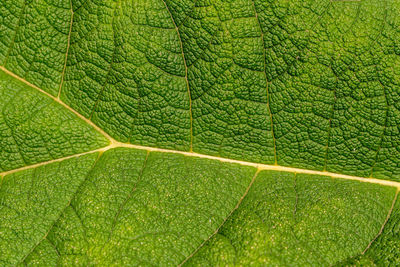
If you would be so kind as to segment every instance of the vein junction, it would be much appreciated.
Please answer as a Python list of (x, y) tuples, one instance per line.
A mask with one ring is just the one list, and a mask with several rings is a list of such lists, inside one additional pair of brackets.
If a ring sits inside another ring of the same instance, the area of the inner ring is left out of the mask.
[(224, 158), (220, 157), (191, 152), (150, 147), (124, 143), (117, 141), (87, 118), (82, 115), (67, 105), (57, 97), (50, 94), (8, 70), (4, 67), (0, 65), (0, 70), (15, 78), (49, 97), (64, 107), (72, 112), (81, 119), (87, 123), (109, 140), (109, 145), (105, 147), (52, 160), (30, 165), (0, 173), (0, 177), (3, 177), (9, 174), (24, 170), (38, 167), (44, 165), (65, 160), (71, 158), (93, 153), (102, 153), (110, 149), (122, 147), (149, 151), (150, 152), (156, 152), (180, 154), (187, 156), (211, 159), (229, 163), (253, 167), (259, 171), (264, 170), (270, 170), (295, 173), (301, 173), (315, 175), (327, 176), (333, 178), (337, 178), (349, 180), (354, 180), (362, 182), (366, 182), (376, 184), (395, 187), (400, 191), (400, 182), (371, 178), (360, 177), (324, 171), (320, 171), (305, 169), (288, 167), (276, 165), (271, 165)]

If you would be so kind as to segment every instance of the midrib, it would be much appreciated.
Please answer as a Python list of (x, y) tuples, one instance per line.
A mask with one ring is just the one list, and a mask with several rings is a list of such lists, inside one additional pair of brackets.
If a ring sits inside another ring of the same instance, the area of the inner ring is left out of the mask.
[(50, 94), (8, 70), (2, 66), (0, 66), (0, 70), (1, 70), (13, 77), (44, 94), (75, 114), (81, 119), (90, 125), (109, 140), (110, 144), (105, 147), (89, 151), (68, 156), (31, 165), (26, 166), (19, 168), (2, 172), (0, 174), (1, 177), (20, 171), (38, 167), (55, 162), (59, 162), (68, 159), (77, 157), (88, 154), (99, 152), (101, 153), (114, 148), (122, 147), (143, 150), (151, 152), (157, 152), (179, 154), (191, 157), (205, 158), (208, 159), (235, 164), (253, 167), (259, 171), (264, 170), (268, 170), (316, 175), (325, 176), (347, 180), (351, 180), (395, 187), (400, 191), (400, 182), (373, 178), (369, 178), (342, 174), (325, 171), (318, 171), (314, 170), (264, 164), (244, 161), (231, 159), (191, 152), (143, 146), (125, 143), (120, 142), (114, 139), (91, 121), (67, 105), (58, 98)]

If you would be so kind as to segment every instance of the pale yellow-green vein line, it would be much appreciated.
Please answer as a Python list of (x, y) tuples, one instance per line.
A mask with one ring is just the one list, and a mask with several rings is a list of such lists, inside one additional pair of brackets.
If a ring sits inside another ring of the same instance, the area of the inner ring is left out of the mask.
[(226, 222), (239, 207), (242, 202), (247, 195), (251, 188), (260, 171), (260, 169), (258, 169), (255, 173), (252, 179), (241, 198), (239, 200), (235, 207), (234, 207), (228, 215), (224, 220), (213, 233), (196, 248), (189, 256), (178, 265), (179, 267), (183, 265), (185, 263), (197, 253), (212, 237), (216, 235)]
[(92, 122), (64, 103), (59, 99), (55, 97), (29, 82), (4, 68), (5, 67), (0, 66), (0, 70), (2, 70), (6, 73), (48, 96), (58, 103), (72, 112), (102, 134), (109, 140), (110, 144), (105, 147), (90, 151), (61, 158), (19, 168), (0, 173), (0, 176), (4, 176), (8, 174), (23, 170), (37, 167), (43, 165), (91, 153), (100, 152), (119, 147), (138, 149), (153, 152), (158, 152), (180, 154), (192, 157), (205, 158), (230, 163), (254, 167), (260, 170), (269, 170), (316, 175), (325, 176), (329, 177), (370, 183), (395, 187), (400, 189), (400, 182), (380, 179), (355, 176), (329, 172), (325, 171), (321, 171), (288, 167), (276, 165), (270, 165), (231, 159), (197, 153), (157, 148), (124, 143), (119, 142), (114, 139)]
[(392, 202), (391, 208), (390, 208), (386, 218), (379, 231), (377, 235), (372, 239), (368, 245), (364, 250), (362, 253), (362, 255), (366, 253), (366, 252), (380, 235), (381, 235), (387, 223), (390, 218), (394, 208), (395, 204), (396, 203), (399, 191), (399, 187), (395, 194), (394, 198)]
[(92, 126), (92, 127), (103, 135), (108, 139), (109, 139), (111, 144), (115, 140), (104, 131), (91, 121), (67, 105), (58, 98), (52, 95), (40, 88), (26, 80), (13, 73), (2, 66), (0, 66), (0, 70), (4, 71), (4, 72), (20, 81), (33, 88), (39, 91), (52, 99), (67, 109), (72, 112), (77, 116), (88, 124)]

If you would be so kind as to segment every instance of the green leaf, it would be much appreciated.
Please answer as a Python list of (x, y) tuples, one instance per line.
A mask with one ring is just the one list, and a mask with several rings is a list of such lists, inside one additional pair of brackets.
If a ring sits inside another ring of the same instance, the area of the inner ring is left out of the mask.
[(0, 5), (0, 266), (164, 266), (169, 265), (226, 266), (366, 266), (395, 266), (400, 264), (400, 201), (397, 196), (400, 185), (400, 2), (392, 0), (335, 1), (315, 0), (298, 1), (272, 0), (4, 0)]

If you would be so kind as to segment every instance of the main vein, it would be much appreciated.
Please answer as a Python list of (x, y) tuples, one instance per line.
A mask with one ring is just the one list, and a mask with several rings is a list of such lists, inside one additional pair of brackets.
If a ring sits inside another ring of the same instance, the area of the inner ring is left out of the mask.
[(364, 182), (395, 187), (400, 190), (400, 182), (371, 178), (361, 177), (323, 171), (296, 168), (276, 165), (271, 165), (224, 158), (220, 157), (202, 154), (193, 152), (189, 152), (174, 150), (143, 146), (119, 142), (114, 140), (108, 146), (101, 148), (61, 158), (39, 163), (0, 173), (0, 176), (4, 176), (13, 173), (23, 170), (34, 168), (51, 163), (62, 161), (66, 159), (77, 157), (91, 153), (102, 152), (116, 148), (127, 148), (143, 150), (151, 152), (156, 152), (178, 154), (186, 156), (216, 160), (232, 164), (238, 164), (253, 167), (259, 170), (268, 170), (296, 173), (301, 173), (313, 175), (327, 176), (327, 177)]
[(137, 149), (153, 152), (171, 153), (184, 155), (186, 156), (218, 160), (224, 162), (249, 166), (262, 170), (270, 170), (287, 172), (326, 176), (333, 178), (337, 178), (351, 180), (395, 187), (400, 189), (400, 182), (371, 178), (362, 177), (329, 172), (281, 166), (277, 165), (271, 165), (237, 160), (202, 154), (193, 152), (189, 152), (151, 147), (137, 145), (119, 142), (113, 138), (91, 121), (73, 109), (57, 98), (6, 69), (2, 66), (0, 66), (0, 70), (28, 85), (46, 95), (64, 107), (72, 112), (81, 119), (87, 123), (109, 140), (109, 145), (105, 147), (52, 160), (31, 165), (25, 166), (20, 168), (7, 171), (0, 173), (1, 178), (9, 174), (28, 169), (34, 168), (51, 163), (56, 162), (75, 157), (78, 157), (87, 154), (106, 151), (110, 149), (121, 147)]

